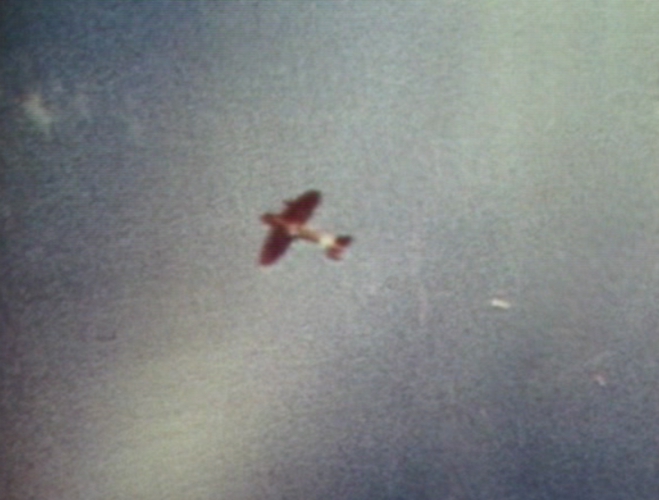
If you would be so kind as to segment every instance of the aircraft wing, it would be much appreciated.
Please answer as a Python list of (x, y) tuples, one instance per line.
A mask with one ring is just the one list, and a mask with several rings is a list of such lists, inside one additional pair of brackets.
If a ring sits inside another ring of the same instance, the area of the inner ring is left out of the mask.
[(286, 201), (287, 206), (280, 216), (283, 219), (287, 222), (299, 224), (304, 224), (312, 216), (313, 212), (320, 202), (321, 200), (321, 193), (315, 190), (311, 190), (306, 192), (296, 199), (291, 201)]
[(282, 228), (276, 227), (271, 230), (262, 248), (259, 261), (262, 266), (270, 265), (276, 262), (286, 251), (294, 239)]

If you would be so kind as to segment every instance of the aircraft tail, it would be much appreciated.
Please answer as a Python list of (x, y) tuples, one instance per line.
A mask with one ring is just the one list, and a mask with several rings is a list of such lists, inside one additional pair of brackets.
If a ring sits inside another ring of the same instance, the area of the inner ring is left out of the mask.
[(340, 260), (345, 250), (352, 242), (352, 236), (336, 236), (334, 243), (327, 249), (326, 253), (329, 258), (335, 260)]

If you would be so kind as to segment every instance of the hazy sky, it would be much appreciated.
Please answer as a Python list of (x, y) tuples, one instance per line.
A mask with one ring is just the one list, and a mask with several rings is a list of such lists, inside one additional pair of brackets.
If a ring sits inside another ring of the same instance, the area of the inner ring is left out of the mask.
[[(657, 6), (650, 2), (367, 2), (174, 2), (8, 1), (0, 7), (3, 47), (0, 52), (0, 326), (2, 332), (2, 481), (6, 498), (118, 499), (367, 498), (652, 498), (657, 489), (657, 311), (659, 227)], [(311, 187), (323, 191), (324, 201), (313, 221), (317, 226), (356, 237), (343, 263), (331, 262), (312, 246), (296, 245), (278, 265), (265, 271), (255, 264), (266, 231), (258, 217)], [(510, 309), (491, 307), (492, 299), (507, 301)]]

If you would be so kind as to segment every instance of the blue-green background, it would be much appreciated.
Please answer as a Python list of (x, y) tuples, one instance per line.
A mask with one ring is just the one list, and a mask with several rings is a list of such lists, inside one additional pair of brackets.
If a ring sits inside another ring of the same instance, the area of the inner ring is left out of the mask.
[[(659, 488), (659, 313), (656, 308), (659, 282), (659, 4), (651, 1), (234, 1), (61, 1), (8, 0), (0, 4), (0, 457), (0, 496), (9, 499), (470, 499), (655, 499)], [(316, 248), (299, 245), (271, 270), (255, 264), (265, 231), (258, 216), (310, 188), (323, 190), (324, 202), (313, 221), (319, 227), (352, 234), (356, 240), (343, 263), (328, 262)], [(492, 308), (491, 299), (508, 300), (510, 309)]]

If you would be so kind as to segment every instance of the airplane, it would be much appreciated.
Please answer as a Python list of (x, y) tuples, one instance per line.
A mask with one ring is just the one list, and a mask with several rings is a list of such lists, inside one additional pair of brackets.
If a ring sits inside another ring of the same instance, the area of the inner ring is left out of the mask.
[(281, 213), (277, 214), (267, 213), (261, 216), (261, 221), (271, 228), (262, 248), (259, 260), (260, 265), (265, 266), (272, 265), (284, 255), (293, 241), (302, 240), (320, 245), (327, 257), (333, 260), (340, 260), (345, 250), (352, 243), (352, 237), (343, 235), (337, 236), (309, 228), (306, 224), (321, 201), (321, 193), (316, 190), (309, 190), (294, 200), (285, 201), (285, 207)]

